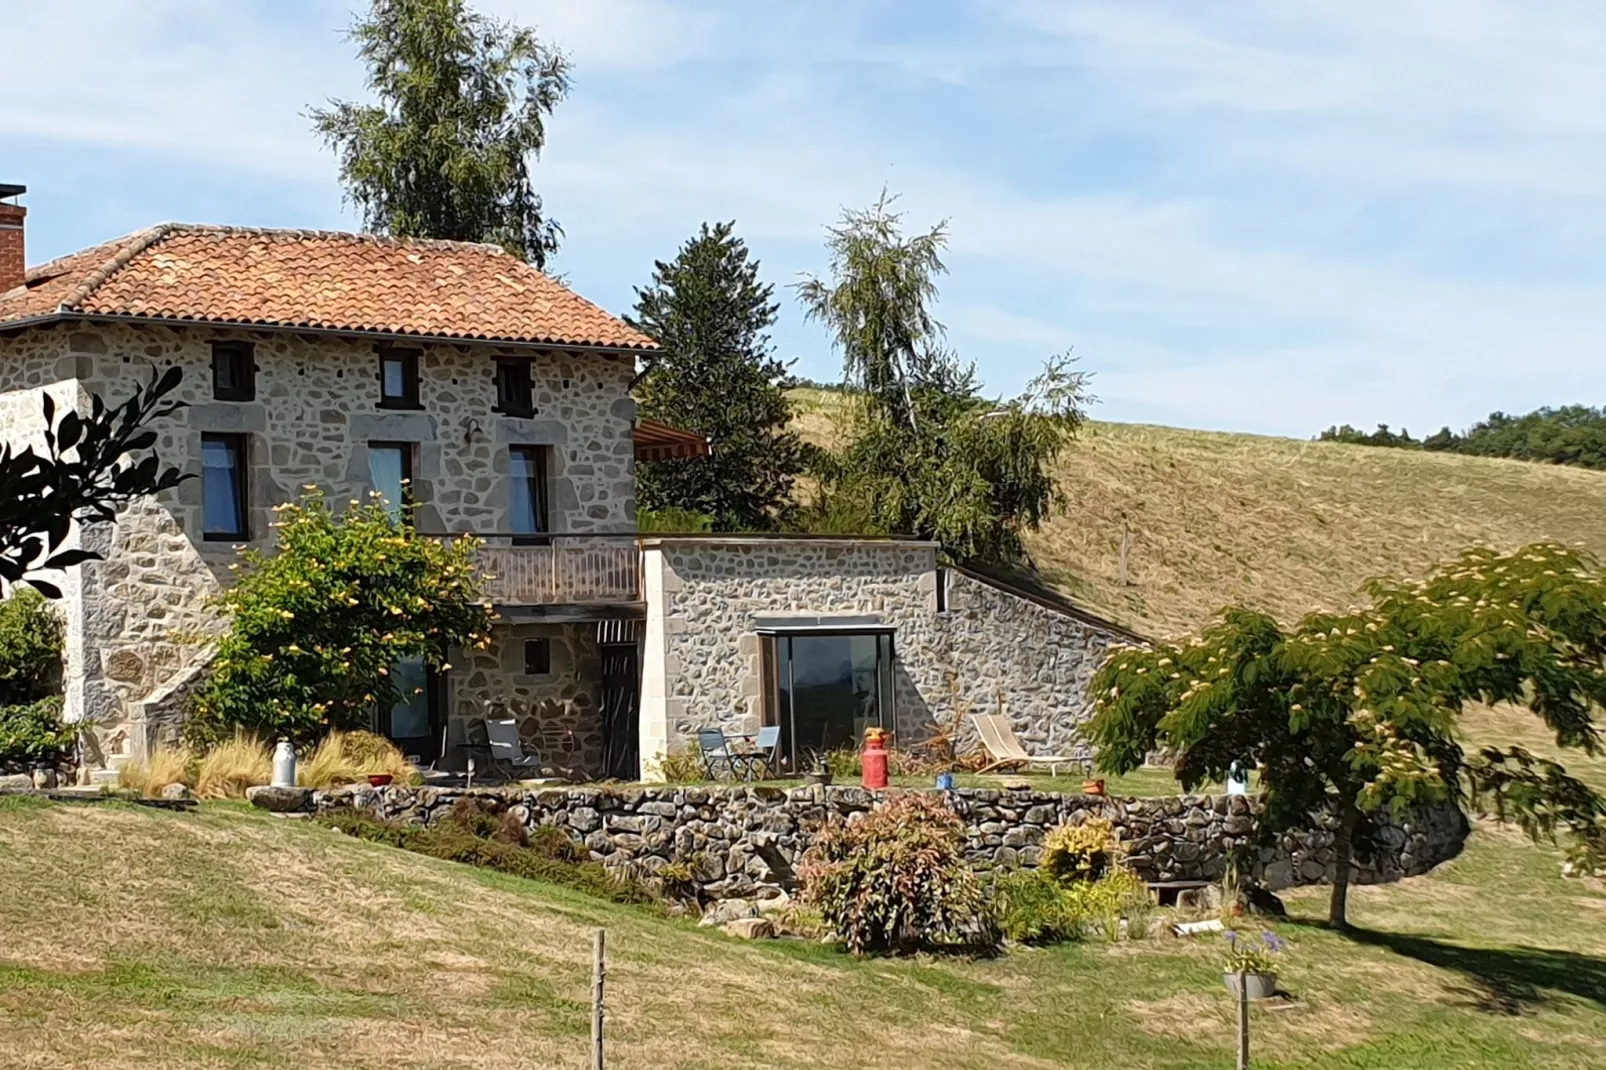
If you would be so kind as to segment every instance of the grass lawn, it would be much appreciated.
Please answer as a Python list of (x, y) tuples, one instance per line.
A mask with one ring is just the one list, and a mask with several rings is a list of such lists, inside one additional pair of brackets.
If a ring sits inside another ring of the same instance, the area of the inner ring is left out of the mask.
[[(666, 1068), (927, 1068), (1074, 1067), (1217, 1068), (1231, 1065), (1232, 1008), (1222, 989), (1215, 938), (1017, 951), (994, 960), (853, 961), (817, 944), (747, 944), (572, 893), (351, 840), (319, 827), (220, 803), (186, 815), (113, 804), (88, 805), (0, 799), (0, 1064), (10, 1068), (141, 1067), (585, 1067), (591, 929), (610, 930), (611, 1066)], [(1341, 937), (1300, 921), (1280, 926), (1295, 946), (1282, 975), (1294, 1009), (1255, 1012), (1257, 1065), (1296, 1067), (1585, 1067), (1606, 1065), (1606, 892), (1558, 879), (1558, 853), (1499, 829), (1480, 828), (1466, 854), (1427, 877), (1354, 893), (1355, 937)], [(1295, 914), (1320, 915), (1322, 889), (1290, 896)]]

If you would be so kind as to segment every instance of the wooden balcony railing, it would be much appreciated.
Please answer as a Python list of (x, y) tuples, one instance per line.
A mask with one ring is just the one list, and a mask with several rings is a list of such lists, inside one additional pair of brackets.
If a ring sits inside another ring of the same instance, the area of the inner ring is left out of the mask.
[(557, 545), (520, 546), (495, 537), (487, 539), (475, 555), (482, 571), (488, 575), (486, 596), (499, 605), (553, 605), (634, 603), (641, 600), (641, 553), (634, 540), (561, 542)]

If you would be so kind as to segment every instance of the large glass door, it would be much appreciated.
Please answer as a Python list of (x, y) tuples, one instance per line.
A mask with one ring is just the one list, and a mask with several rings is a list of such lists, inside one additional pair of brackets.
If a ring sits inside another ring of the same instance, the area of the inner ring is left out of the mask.
[(380, 720), (379, 731), (407, 755), (427, 763), (440, 757), (441, 737), (441, 678), (427, 667), (423, 657), (402, 660), (392, 667), (390, 678), (402, 697)]
[(873, 726), (891, 729), (894, 723), (892, 635), (887, 631), (861, 632), (846, 631), (823, 633), (779, 633), (769, 639), (766, 671), (769, 694), (767, 721), (781, 725), (783, 765), (794, 771), (810, 766), (816, 756), (845, 748), (859, 748), (866, 729)]

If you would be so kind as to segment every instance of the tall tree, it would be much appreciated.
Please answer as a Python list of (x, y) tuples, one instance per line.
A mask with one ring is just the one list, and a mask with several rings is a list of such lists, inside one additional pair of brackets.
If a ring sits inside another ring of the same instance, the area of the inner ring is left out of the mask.
[(957, 561), (1016, 567), (1024, 561), (1023, 530), (1035, 530), (1062, 500), (1048, 467), (1080, 427), (1089, 396), (1085, 374), (1073, 370), (1070, 354), (1053, 358), (1021, 397), (1005, 400), (983, 397), (973, 371), (943, 345), (943, 328), (931, 313), (946, 240), (944, 224), (907, 238), (891, 197), (885, 191), (870, 209), (845, 211), (839, 224), (828, 228), (830, 279), (806, 278), (797, 288), (807, 315), (829, 327), (843, 359), (845, 381), (858, 403), (847, 447), (818, 464), (821, 489), (811, 522), (838, 531), (850, 526), (935, 539)]
[(545, 146), (545, 120), (569, 88), (569, 62), (564, 53), (539, 39), (533, 30), (488, 18), (468, 9), (462, 0), (373, 0), (369, 15), (356, 23), (350, 34), (369, 69), (368, 84), (380, 101), (376, 105), (331, 101), (331, 107), (310, 112), (317, 131), (338, 154), (346, 194), (362, 208), (368, 228), (383, 234), (495, 243), (540, 268), (557, 249), (562, 229), (546, 215), (530, 176), (530, 164)]
[(759, 263), (733, 231), (734, 222), (723, 222), (703, 228), (682, 246), (674, 262), (656, 262), (651, 285), (638, 289), (635, 313), (628, 321), (660, 343), (662, 350), (651, 359), (638, 390), (642, 414), (708, 436), (713, 455), (703, 459), (644, 462), (638, 470), (638, 496), (647, 510), (682, 510), (708, 515), (721, 530), (770, 529), (789, 512), (794, 478), (805, 466), (804, 444), (788, 427), (792, 414), (783, 387), (788, 366), (774, 357), (768, 333), (778, 314), (771, 285), (759, 280)]
[(1187, 788), (1225, 778), (1233, 761), (1257, 765), (1264, 803), (1259, 832), (1268, 840), (1323, 813), (1330, 819), (1338, 861), (1328, 920), (1344, 927), (1352, 857), (1365, 857), (1374, 844), (1379, 810), (1431, 799), (1488, 800), (1534, 835), (1572, 832), (1575, 852), (1595, 864), (1606, 855), (1606, 802), (1558, 766), (1514, 747), (1467, 756), (1457, 740), (1458, 716), (1470, 702), (1513, 703), (1530, 708), (1563, 745), (1598, 754), (1604, 743), (1595, 719), (1606, 704), (1606, 575), (1595, 558), (1560, 546), (1541, 543), (1509, 554), (1473, 549), (1420, 582), (1368, 584), (1371, 605), (1341, 614), (1316, 613), (1286, 631), (1267, 615), (1238, 607), (1224, 611), (1219, 622), (1187, 641), (1114, 652), (1095, 677), (1091, 736), (1105, 771), (1130, 771), (1158, 747), (1177, 751), (1177, 775)]

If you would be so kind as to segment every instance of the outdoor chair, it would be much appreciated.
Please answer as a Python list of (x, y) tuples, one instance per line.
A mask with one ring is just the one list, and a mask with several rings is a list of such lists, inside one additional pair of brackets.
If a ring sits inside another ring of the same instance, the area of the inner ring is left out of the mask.
[(742, 760), (730, 750), (729, 741), (721, 730), (716, 728), (698, 729), (697, 738), (706, 774), (711, 781), (721, 779), (719, 768), (723, 764), (726, 775), (734, 778), (738, 766)]
[(539, 773), (541, 762), (539, 755), (528, 754), (524, 751), (516, 719), (487, 719), (483, 722), (487, 733), (489, 752), (489, 764), (509, 780), (523, 779), (519, 774)]
[(773, 776), (779, 767), (779, 749), (781, 738), (780, 726), (765, 726), (760, 728), (751, 746), (732, 752), (732, 756), (741, 767), (746, 780), (763, 779)]
[(1018, 769), (1036, 764), (1049, 766), (1051, 775), (1057, 775), (1058, 765), (1077, 765), (1077, 759), (1062, 756), (1034, 755), (1026, 751), (1008, 718), (1002, 714), (978, 715), (970, 717), (977, 729), (979, 737), (991, 761), (981, 772), (985, 773), (1008, 769)]

